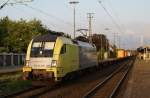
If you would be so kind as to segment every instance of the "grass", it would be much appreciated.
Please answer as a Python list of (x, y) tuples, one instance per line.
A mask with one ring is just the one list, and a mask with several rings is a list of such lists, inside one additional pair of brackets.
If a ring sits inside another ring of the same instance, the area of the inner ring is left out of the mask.
[(6, 81), (17, 80), (22, 77), (22, 74), (20, 73), (15, 73), (17, 74), (7, 75), (3, 75), (0, 77), (0, 81)]
[(30, 81), (16, 80), (15, 81), (11, 81), (7, 83), (5, 83), (2, 85), (0, 87), (1, 94), (6, 94), (16, 92), (27, 88), (31, 87), (31, 81)]
[(32, 85), (31, 81), (27, 80), (25, 81), (21, 79), (22, 74), (20, 73), (16, 73), (18, 74), (10, 75), (4, 75), (0, 77), (0, 83), (1, 81), (0, 86), (0, 95), (8, 94), (11, 93), (15, 92), (28, 88), (32, 86)]

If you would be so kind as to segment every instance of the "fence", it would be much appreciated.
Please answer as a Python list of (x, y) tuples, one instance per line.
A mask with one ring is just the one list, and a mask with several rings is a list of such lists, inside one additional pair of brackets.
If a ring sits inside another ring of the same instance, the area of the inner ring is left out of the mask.
[(25, 59), (25, 54), (9, 53), (0, 53), (0, 67), (4, 67), (15, 66), (20, 66), (24, 65)]

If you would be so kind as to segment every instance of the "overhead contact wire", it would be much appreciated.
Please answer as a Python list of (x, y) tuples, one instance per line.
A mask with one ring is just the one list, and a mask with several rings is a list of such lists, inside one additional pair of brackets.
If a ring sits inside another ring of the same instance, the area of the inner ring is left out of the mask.
[(105, 7), (100, 0), (99, 3), (102, 7), (106, 13), (110, 18), (115, 25), (118, 29), (121, 33), (122, 31), (120, 27), (113, 18), (112, 16)]
[(68, 22), (66, 22), (63, 20), (57, 17), (45, 12), (40, 9), (38, 9), (34, 7), (30, 6), (26, 4), (22, 4), (25, 5), (27, 7), (28, 7), (41, 13), (45, 15), (51, 17), (56, 19), (54, 20), (57, 20), (58, 22), (58, 20), (70, 26), (72, 26), (72, 24)]

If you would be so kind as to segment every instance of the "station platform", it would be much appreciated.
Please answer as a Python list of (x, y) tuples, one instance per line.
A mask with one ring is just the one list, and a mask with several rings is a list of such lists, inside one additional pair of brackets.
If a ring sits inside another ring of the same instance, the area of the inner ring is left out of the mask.
[(126, 89), (123, 96), (121, 97), (124, 98), (150, 98), (150, 61), (140, 60), (136, 60), (133, 67), (132, 72), (130, 74), (129, 79), (127, 83)]

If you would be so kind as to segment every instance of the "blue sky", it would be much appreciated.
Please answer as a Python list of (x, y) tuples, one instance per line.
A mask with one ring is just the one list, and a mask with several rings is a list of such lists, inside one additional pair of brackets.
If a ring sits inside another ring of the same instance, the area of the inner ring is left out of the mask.
[[(94, 13), (93, 23), (93, 33), (102, 33), (107, 35), (110, 40), (111, 43), (113, 43), (113, 33), (118, 33), (121, 37), (121, 46), (127, 48), (137, 48), (140, 43), (140, 39), (142, 35), (144, 39), (144, 44), (150, 44), (150, 33), (149, 35), (150, 27), (149, 29), (150, 23), (150, 18), (149, 20), (150, 14), (149, 10), (150, 8), (150, 0), (101, 0), (103, 4), (115, 21), (119, 26), (121, 30), (121, 31), (116, 27), (110, 18), (106, 13), (102, 7), (98, 2), (98, 0), (77, 0), (80, 2), (76, 7), (76, 20), (77, 29), (86, 28), (88, 27), (88, 24), (87, 13), (91, 12)], [(42, 23), (50, 29), (57, 31), (62, 31), (72, 35), (73, 29), (73, 11), (72, 7), (68, 2), (72, 0), (34, 0), (33, 2), (27, 3), (29, 7), (22, 5), (16, 5), (12, 6), (8, 5), (3, 8), (0, 12), (0, 18), (7, 16), (14, 20), (18, 20), (21, 18), (29, 20), (35, 18), (36, 18), (42, 21)], [(43, 11), (45, 14), (41, 13), (38, 11), (31, 8), (35, 8)], [(0, 0), (1, 5), (4, 1), (8, 1), (6, 0)], [(15, 0), (10, 0), (10, 2), (15, 2)], [(106, 32), (105, 28), (110, 28)]]

